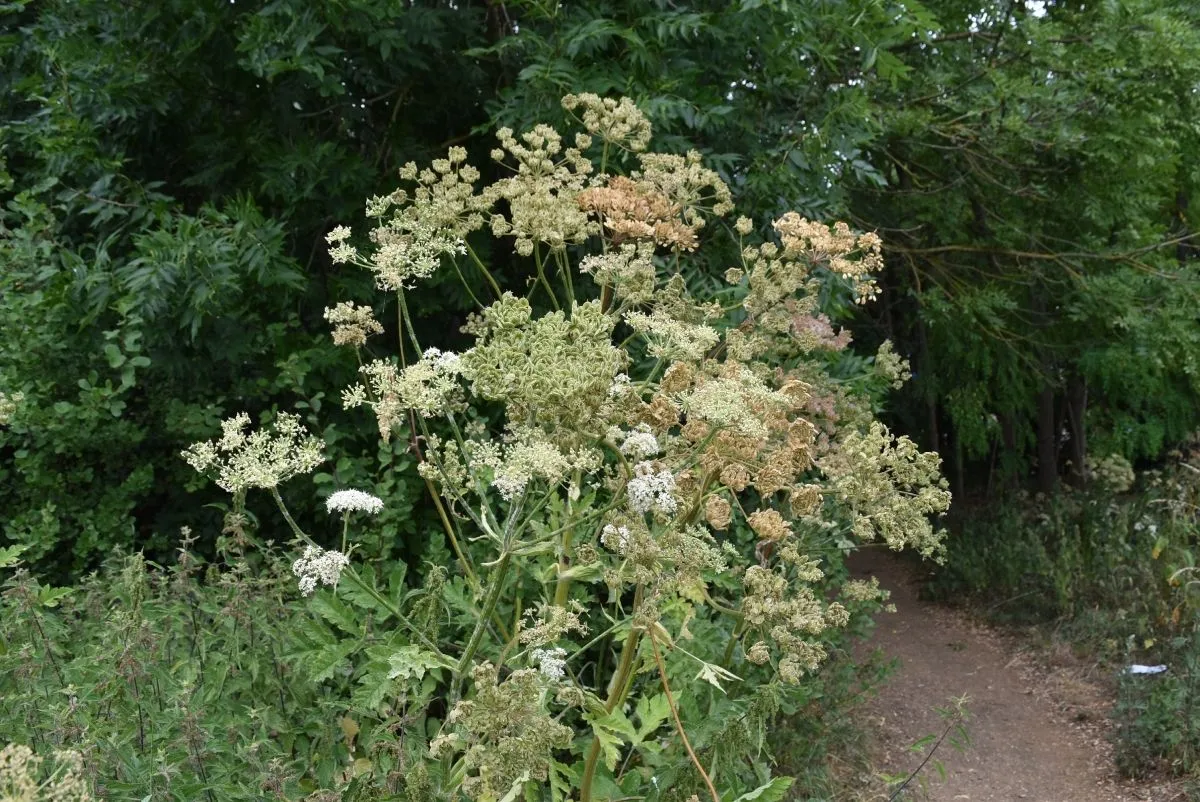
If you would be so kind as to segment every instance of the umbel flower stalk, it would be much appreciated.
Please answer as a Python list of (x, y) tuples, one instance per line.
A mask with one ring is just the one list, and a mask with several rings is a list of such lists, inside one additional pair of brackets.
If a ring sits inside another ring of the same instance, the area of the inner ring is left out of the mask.
[[(493, 155), (502, 177), (486, 186), (461, 147), (426, 166), (404, 165), (399, 189), (367, 202), (368, 232), (338, 226), (327, 236), (334, 263), (368, 271), (398, 308), (394, 332), (375, 321), (369, 299), (346, 300), (326, 312), (336, 342), (355, 352), (361, 378), (342, 393), (345, 408), (363, 410), (382, 440), (409, 437), (441, 528), (427, 534), (432, 555), (455, 554), (449, 566), (425, 563), (422, 587), (382, 592), (356, 569), (361, 531), (386, 512), (388, 498), (344, 489), (326, 499), (327, 512), (342, 515), (342, 547), (333, 551), (308, 536), (289, 512), (280, 488), (319, 465), (324, 445), (287, 414), (253, 433), (244, 414), (226, 422), (221, 440), (193, 445), (183, 456), (243, 503), (247, 492), (267, 490), (294, 538), (299, 594), (344, 594), (350, 610), (385, 615), (397, 628), (350, 648), (348, 682), (381, 689), (356, 716), (380, 722), (372, 738), (404, 759), (380, 763), (359, 785), (400, 775), (412, 799), (661, 799), (668, 785), (718, 801), (784, 787), (771, 774), (765, 734), (787, 698), (799, 699), (852, 618), (879, 609), (884, 597), (874, 585), (834, 582), (838, 560), (860, 544), (876, 541), (938, 558), (944, 537), (933, 521), (950, 503), (937, 459), (873, 419), (865, 387), (884, 392), (909, 374), (903, 358), (886, 345), (862, 377), (832, 379), (827, 368), (850, 337), (833, 329), (821, 298), (848, 304), (870, 302), (882, 259), (879, 237), (785, 213), (773, 223), (773, 237), (752, 243), (753, 221), (742, 217), (729, 229), (711, 223), (733, 211), (730, 190), (698, 154), (655, 153), (650, 123), (632, 101), (581, 94), (562, 101), (582, 129), (570, 135), (543, 124), (521, 133), (501, 128)], [(472, 343), (458, 353), (421, 343), (407, 296), (442, 269), (463, 281), (477, 308), (461, 327)], [(479, 257), (507, 248), (528, 273), (512, 282)], [(728, 287), (710, 293), (697, 275), (721, 260)], [(472, 287), (458, 259), (484, 280)], [(469, 242), (491, 235), (493, 247), (479, 250)]]

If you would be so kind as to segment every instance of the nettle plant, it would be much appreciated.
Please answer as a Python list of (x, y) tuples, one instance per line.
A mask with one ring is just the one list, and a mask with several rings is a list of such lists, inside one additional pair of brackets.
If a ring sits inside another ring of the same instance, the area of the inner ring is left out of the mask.
[[(454, 558), (426, 569), (423, 589), (392, 589), (354, 555), (354, 532), (380, 504), (371, 494), (344, 490), (328, 502), (347, 521), (338, 550), (319, 546), (290, 515), (278, 486), (321, 461), (321, 444), (288, 415), (253, 433), (245, 416), (228, 421), (221, 440), (194, 446), (184, 456), (233, 495), (236, 516), (252, 488), (270, 493), (297, 538), (299, 588), (348, 634), (331, 652), (360, 685), (352, 706), (372, 726), (347, 753), (346, 786), (415, 800), (610, 799), (778, 799), (791, 781), (773, 776), (764, 733), (806, 675), (819, 671), (833, 636), (857, 611), (877, 609), (882, 596), (876, 584), (826, 579), (857, 540), (938, 555), (943, 537), (929, 521), (949, 504), (937, 458), (871, 420), (869, 403), (826, 375), (820, 352), (845, 346), (817, 309), (822, 286), (870, 300), (881, 259), (879, 238), (787, 214), (773, 223), (778, 240), (751, 245), (752, 221), (736, 220), (741, 258), (724, 276), (729, 286), (709, 297), (690, 293), (685, 275), (710, 218), (732, 212), (729, 189), (698, 157), (649, 152), (650, 125), (632, 102), (581, 95), (563, 99), (584, 130), (569, 143), (543, 124), (520, 136), (501, 128), (493, 157), (509, 174), (486, 187), (459, 147), (424, 170), (408, 164), (400, 173), (408, 188), (369, 201), (370, 247), (357, 248), (345, 226), (328, 235), (334, 261), (369, 269), (399, 308), (399, 353), (377, 358), (370, 345), (383, 330), (369, 307), (345, 302), (327, 311), (335, 340), (358, 353), (363, 381), (343, 392), (345, 406), (370, 408), (382, 438), (411, 437), (426, 482)], [(475, 344), (457, 353), (417, 339), (405, 293), (439, 269), (483, 276), (470, 290), (480, 306), (463, 328)], [(525, 295), (505, 291), (466, 237), (485, 228), (532, 265)], [(895, 380), (905, 366), (886, 348), (876, 366)]]

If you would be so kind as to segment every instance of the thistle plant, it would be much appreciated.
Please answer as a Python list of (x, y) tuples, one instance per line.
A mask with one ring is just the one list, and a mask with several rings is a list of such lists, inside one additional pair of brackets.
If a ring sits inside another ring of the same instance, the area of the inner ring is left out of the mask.
[[(881, 259), (879, 238), (785, 214), (773, 223), (775, 238), (752, 243), (753, 221), (713, 225), (733, 209), (730, 190), (695, 152), (681, 156), (650, 152), (650, 125), (633, 103), (580, 94), (563, 100), (584, 130), (569, 136), (543, 124), (519, 135), (503, 128), (492, 156), (504, 176), (486, 186), (458, 147), (426, 168), (403, 167), (404, 187), (366, 204), (373, 226), (361, 243), (344, 225), (328, 235), (334, 261), (368, 270), (399, 309), (393, 356), (372, 349), (384, 333), (367, 306), (346, 302), (327, 312), (336, 339), (360, 356), (362, 380), (343, 392), (345, 407), (370, 409), (381, 437), (410, 439), (455, 563), (427, 570), (424, 589), (386, 593), (369, 567), (353, 559), (355, 533), (380, 506), (363, 491), (341, 491), (327, 505), (344, 519), (341, 549), (326, 549), (292, 518), (279, 488), (286, 479), (316, 466), (321, 445), (284, 414), (270, 428), (248, 434), (245, 416), (227, 422), (222, 440), (189, 448), (187, 460), (233, 494), (236, 515), (253, 489), (269, 492), (296, 539), (298, 592), (335, 595), (339, 609), (374, 618), (390, 631), (372, 647), (344, 651), (358, 684), (356, 714), (374, 720), (387, 743), (353, 778), (414, 800), (670, 798), (747, 799), (786, 788), (787, 778), (772, 778), (764, 731), (806, 678), (821, 670), (841, 627), (882, 598), (876, 587), (857, 582), (840, 595), (830, 577), (853, 544), (876, 540), (936, 557), (943, 537), (930, 521), (950, 503), (935, 456), (892, 434), (826, 374), (822, 352), (844, 348), (818, 304), (824, 287), (869, 302)], [(479, 307), (461, 326), (474, 344), (456, 353), (418, 338), (405, 293), (437, 271), (455, 272)], [(723, 237), (737, 239), (726, 288), (706, 296), (690, 290), (695, 253)], [(528, 282), (507, 289), (471, 243), (488, 234), (528, 262)], [(887, 374), (898, 379), (908, 372), (899, 357), (885, 349)]]

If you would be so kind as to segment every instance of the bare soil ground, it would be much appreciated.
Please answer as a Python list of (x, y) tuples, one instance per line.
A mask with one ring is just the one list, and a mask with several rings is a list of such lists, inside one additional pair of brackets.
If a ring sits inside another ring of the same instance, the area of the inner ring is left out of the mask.
[(876, 700), (867, 705), (869, 721), (876, 733), (876, 769), (894, 775), (908, 775), (924, 757), (907, 748), (925, 735), (940, 734), (946, 727), (936, 708), (949, 706), (953, 697), (968, 697), (970, 747), (959, 753), (944, 744), (934, 756), (945, 766), (944, 781), (930, 762), (921, 774), (927, 785), (922, 791), (915, 782), (901, 799), (984, 802), (1168, 802), (1184, 798), (1168, 785), (1135, 785), (1119, 780), (1112, 765), (1107, 713), (1110, 693), (1087, 666), (1062, 655), (1034, 652), (1025, 643), (973, 621), (961, 612), (920, 600), (912, 566), (888, 552), (865, 550), (850, 561), (855, 577), (876, 576), (891, 593), (897, 612), (880, 616), (874, 637), (864, 648), (879, 648), (900, 665)]

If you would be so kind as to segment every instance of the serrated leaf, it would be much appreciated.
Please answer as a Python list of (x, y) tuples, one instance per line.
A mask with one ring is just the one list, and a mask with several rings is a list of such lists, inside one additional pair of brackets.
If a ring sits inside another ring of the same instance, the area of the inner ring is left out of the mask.
[(556, 760), (551, 760), (549, 767), (549, 783), (551, 788), (552, 802), (565, 802), (569, 799), (576, 780), (576, 775), (572, 768)]
[(410, 645), (401, 648), (388, 657), (389, 672), (388, 679), (419, 680), (424, 678), (426, 671), (442, 668), (442, 664), (434, 654), (426, 651), (414, 645)]
[(389, 677), (387, 671), (378, 670), (366, 673), (358, 679), (359, 687), (353, 692), (351, 702), (354, 707), (364, 710), (375, 711), (381, 704), (391, 690), (393, 682)]
[(0, 548), (0, 569), (10, 567), (19, 563), (19, 555), (29, 548), (27, 544), (18, 544), (12, 546)]
[(643, 741), (663, 724), (670, 717), (670, 707), (667, 697), (663, 694), (658, 694), (652, 697), (641, 697), (636, 704), (635, 711), (639, 721), (636, 733), (636, 739), (638, 743)]
[(793, 783), (793, 777), (776, 777), (766, 784), (737, 798), (734, 802), (780, 802)]
[(319, 593), (314, 595), (310, 602), (311, 608), (327, 621), (349, 634), (356, 635), (361, 632), (362, 627), (351, 608), (332, 593)]
[(302, 662), (309, 673), (308, 682), (320, 682), (331, 677), (348, 656), (355, 650), (357, 644), (353, 639), (328, 645), (320, 649), (310, 651), (301, 655)]
[[(390, 611), (370, 593), (352, 582), (339, 583), (339, 592), (351, 603), (360, 608), (372, 611), (379, 615), (381, 620), (385, 619), (391, 615)], [(372, 571), (363, 570), (360, 575), (363, 582), (373, 589), (378, 589)]]
[(42, 606), (50, 608), (56, 607), (61, 599), (64, 598), (74, 592), (74, 588), (58, 588), (47, 586), (43, 586), (39, 589), (38, 596), (38, 601)]
[(723, 692), (724, 692), (724, 687), (720, 684), (721, 680), (730, 681), (741, 681), (741, 678), (725, 669), (714, 664), (705, 663), (695, 678), (704, 680)]
[(594, 734), (601, 746), (605, 765), (609, 771), (614, 771), (621, 756), (621, 746), (637, 738), (637, 731), (625, 715), (620, 710), (615, 710), (603, 716), (588, 719)]

